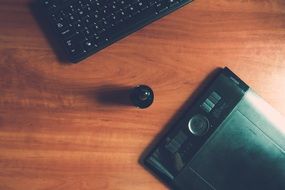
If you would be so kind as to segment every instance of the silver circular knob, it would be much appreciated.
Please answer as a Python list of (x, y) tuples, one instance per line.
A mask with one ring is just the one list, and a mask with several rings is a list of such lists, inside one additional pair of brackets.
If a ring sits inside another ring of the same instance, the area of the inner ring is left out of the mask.
[(188, 127), (191, 133), (196, 136), (201, 136), (205, 135), (209, 128), (209, 122), (207, 118), (205, 116), (198, 114), (199, 115), (195, 115), (189, 120)]

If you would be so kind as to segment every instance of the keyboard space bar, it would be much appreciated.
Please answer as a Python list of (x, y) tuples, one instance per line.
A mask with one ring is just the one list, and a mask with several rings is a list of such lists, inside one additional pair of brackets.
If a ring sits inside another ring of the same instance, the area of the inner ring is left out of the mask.
[[(109, 35), (108, 36), (111, 41), (114, 40), (116, 40), (121, 37), (124, 36), (132, 31), (133, 31), (138, 28), (148, 23), (148, 21), (156, 17), (156, 11), (154, 7), (150, 7), (150, 8), (144, 10), (137, 14), (132, 18), (118, 25), (111, 29), (112, 30), (107, 31)], [(135, 29), (133, 30), (132, 29), (133, 27)]]

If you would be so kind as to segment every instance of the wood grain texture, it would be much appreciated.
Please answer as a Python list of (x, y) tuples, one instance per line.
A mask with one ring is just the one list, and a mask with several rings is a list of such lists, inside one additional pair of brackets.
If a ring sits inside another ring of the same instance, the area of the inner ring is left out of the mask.
[[(69, 65), (60, 62), (54, 52), (32, 13), (30, 7), (31, 0), (0, 0), (0, 190), (92, 190), (96, 189), (121, 190), (147, 190), (152, 189), (159, 190), (168, 189), (137, 163), (144, 150), (172, 119), (209, 73), (218, 67), (228, 66), (280, 112), (285, 115), (285, 0), (197, 0), (172, 14), (148, 26), (76, 65)], [(155, 103), (149, 109), (141, 110), (131, 107), (114, 104), (108, 104), (97, 97), (101, 92), (109, 89), (133, 86), (144, 83), (150, 85), (155, 91)]]

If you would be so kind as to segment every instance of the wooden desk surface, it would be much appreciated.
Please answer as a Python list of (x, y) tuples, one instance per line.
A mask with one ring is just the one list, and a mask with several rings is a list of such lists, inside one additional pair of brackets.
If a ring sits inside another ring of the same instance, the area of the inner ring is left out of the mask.
[[(59, 61), (48, 41), (32, 14), (29, 5), (31, 0), (0, 0), (0, 190), (92, 190), (96, 189), (121, 190), (162, 190), (167, 188), (137, 163), (143, 151), (159, 132), (163, 130), (209, 73), (218, 67), (228, 66), (274, 107), (285, 115), (285, 0), (258, 1), (254, 0), (214, 0), (197, 0), (176, 12), (152, 24), (76, 65), (70, 65)], [(155, 102), (149, 109), (142, 110), (105, 101), (100, 96), (104, 91), (133, 86), (144, 83), (149, 85), (154, 89), (156, 97)]]

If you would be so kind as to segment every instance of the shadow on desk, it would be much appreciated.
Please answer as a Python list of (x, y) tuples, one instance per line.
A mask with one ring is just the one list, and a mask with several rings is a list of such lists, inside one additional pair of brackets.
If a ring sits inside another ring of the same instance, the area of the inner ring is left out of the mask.
[(130, 100), (130, 93), (133, 87), (114, 85), (105, 85), (97, 88), (92, 94), (94, 94), (94, 99), (98, 101), (99, 103), (104, 105), (107, 106), (133, 106)]
[(156, 135), (154, 139), (147, 147), (143, 152), (140, 157), (138, 161), (140, 165), (141, 165), (147, 170), (155, 176), (160, 181), (165, 184), (165, 181), (163, 181), (156, 176), (155, 173), (148, 169), (145, 165), (145, 159), (151, 154), (155, 147), (157, 147), (159, 143), (167, 133), (169, 133), (175, 124), (178, 123), (180, 118), (182, 118), (189, 109), (195, 102), (198, 98), (199, 100), (199, 95), (210, 85), (214, 78), (218, 75), (221, 70), (220, 68), (217, 68), (208, 75), (199, 86), (200, 87), (196, 88), (190, 97), (170, 120), (163, 131)]

